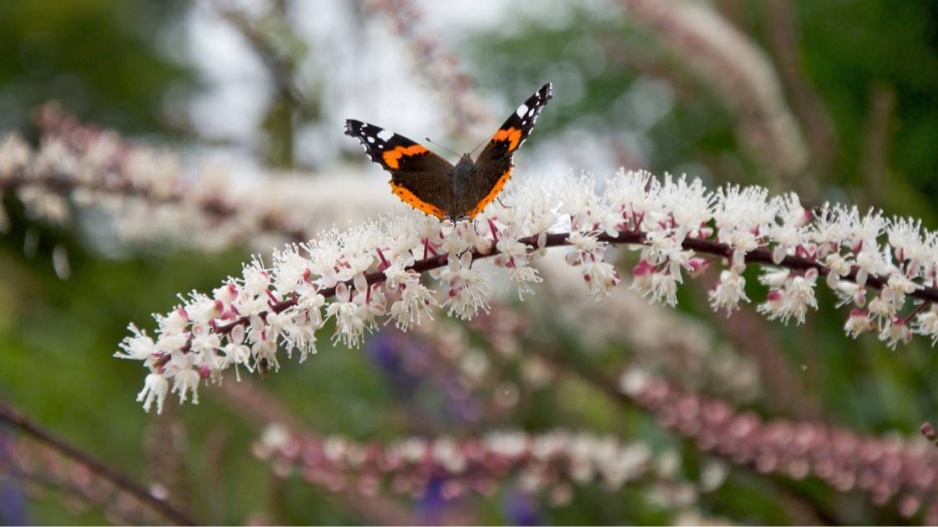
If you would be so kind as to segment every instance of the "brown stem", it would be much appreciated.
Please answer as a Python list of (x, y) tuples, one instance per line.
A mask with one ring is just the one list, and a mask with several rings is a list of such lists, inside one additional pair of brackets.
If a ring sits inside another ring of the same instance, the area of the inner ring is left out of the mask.
[[(810, 152), (809, 161), (814, 174), (825, 174), (835, 160), (837, 139), (829, 112), (820, 96), (812, 86), (799, 59), (800, 45), (799, 40), (800, 34), (795, 20), (794, 5), (787, 0), (769, 0), (765, 5), (764, 15), (767, 28), (766, 32), (767, 44), (777, 61), (779, 74), (792, 103), (792, 107), (804, 129)], [(817, 194), (817, 184), (802, 180), (805, 188), (799, 194), (813, 200)]]
[(142, 503), (147, 505), (167, 519), (176, 524), (185, 525), (197, 525), (195, 519), (172, 505), (154, 496), (143, 486), (128, 476), (106, 465), (82, 450), (38, 426), (27, 417), (4, 401), (0, 399), (0, 421), (7, 423), (16, 429), (80, 464), (110, 482), (123, 491), (133, 496)]
[[(756, 249), (746, 254), (745, 263), (756, 263), (802, 271), (814, 269), (823, 277), (828, 275), (830, 270), (820, 262), (797, 256), (787, 256), (779, 263), (773, 261), (772, 251), (768, 249)], [(682, 244), (682, 248), (699, 253), (708, 254), (728, 259), (732, 256), (732, 248), (726, 244), (706, 239), (688, 238)], [(549, 233), (544, 237), (545, 242), (542, 247), (538, 242), (538, 234), (518, 240), (532, 249), (556, 247), (568, 244), (569, 233)], [(604, 233), (597, 235), (598, 240), (611, 244), (641, 244), (645, 242), (646, 234), (640, 231), (620, 231), (615, 237)], [(448, 254), (443, 254), (417, 261), (407, 269), (420, 273), (447, 266)], [(912, 292), (907, 296), (928, 302), (938, 302), (938, 287), (928, 286)], [(272, 313), (280, 313), (298, 304), (298, 299), (295, 295), (282, 301), (270, 305)], [(227, 334), (235, 327), (249, 322), (249, 316), (243, 316), (228, 323), (214, 328), (218, 334)], [(867, 288), (881, 289), (887, 284), (887, 278), (869, 274), (866, 283)], [(365, 274), (367, 285), (372, 285), (387, 280), (383, 271), (377, 271)], [(483, 254), (475, 250), (471, 252), (474, 261), (499, 255), (499, 251), (493, 249), (490, 253)], [(844, 280), (855, 282), (860, 268), (854, 265), (849, 274), (840, 277)], [(335, 295), (336, 287), (319, 289), (318, 294), (327, 298)], [(348, 287), (354, 286), (350, 280), (343, 283)], [(266, 316), (266, 312), (262, 312), (259, 316)]]
[(870, 97), (870, 113), (865, 132), (865, 146), (862, 156), (862, 171), (866, 180), (866, 190), (867, 201), (872, 204), (881, 203), (888, 197), (888, 167), (891, 129), (890, 129), (891, 119), (895, 111), (897, 95), (894, 89), (888, 85), (878, 84), (872, 87)]

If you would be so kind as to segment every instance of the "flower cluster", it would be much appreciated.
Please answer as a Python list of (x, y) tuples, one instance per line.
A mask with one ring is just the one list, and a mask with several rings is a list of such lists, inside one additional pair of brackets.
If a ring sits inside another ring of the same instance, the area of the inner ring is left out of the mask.
[(681, 509), (695, 504), (700, 491), (710, 491), (722, 484), (726, 471), (718, 464), (707, 465), (701, 482), (697, 484), (681, 479), (677, 469), (681, 465), (674, 452), (655, 453), (643, 443), (625, 444), (611, 436), (598, 436), (586, 433), (572, 433), (560, 430), (537, 435), (516, 431), (491, 432), (478, 438), (461, 440), (446, 436), (429, 439), (414, 437), (384, 445), (361, 443), (342, 436), (318, 437), (303, 437), (278, 424), (271, 424), (252, 448), (256, 456), (269, 462), (276, 473), (282, 476), (299, 475), (308, 482), (336, 492), (352, 487), (365, 496), (374, 496), (384, 489), (400, 494), (423, 495), (431, 484), (442, 482), (441, 496), (447, 501), (469, 493), (489, 495), (497, 490), (497, 483), (510, 474), (516, 475), (522, 492), (544, 493), (555, 506), (565, 505), (572, 497), (572, 486), (598, 482), (612, 492), (634, 481), (649, 483), (646, 497), (663, 506)]
[(897, 436), (882, 438), (859, 435), (847, 429), (812, 422), (766, 421), (750, 412), (738, 413), (726, 402), (683, 392), (664, 381), (639, 370), (631, 369), (620, 377), (620, 389), (630, 399), (654, 414), (660, 424), (696, 441), (701, 449), (721, 456), (736, 464), (749, 465), (763, 473), (781, 473), (796, 479), (815, 476), (842, 492), (858, 489), (869, 494), (874, 504), (883, 505), (895, 498), (901, 516), (908, 518), (924, 510), (926, 524), (934, 524), (938, 518), (938, 452), (927, 443), (904, 440)]
[[(304, 359), (316, 350), (317, 333), (329, 319), (334, 322), (333, 342), (358, 347), (366, 332), (391, 321), (404, 330), (414, 327), (437, 306), (464, 320), (489, 309), (490, 280), (483, 270), (484, 263), (500, 268), (524, 291), (541, 278), (533, 265), (548, 247), (569, 246), (566, 262), (578, 269), (594, 298), (603, 299), (620, 280), (617, 271), (605, 258), (609, 244), (632, 244), (642, 250), (631, 287), (656, 302), (675, 305), (677, 285), (721, 260), (727, 265), (710, 297), (713, 307), (730, 311), (746, 300), (744, 269), (753, 262), (764, 266), (760, 281), (770, 289), (758, 310), (774, 320), (803, 322), (808, 311), (817, 307), (815, 288), (819, 276), (855, 306), (846, 327), (854, 336), (865, 326), (893, 347), (915, 333), (938, 339), (935, 278), (938, 267), (938, 236), (904, 220), (887, 221), (876, 211), (861, 217), (855, 208), (834, 207), (813, 215), (801, 207), (795, 196), (770, 197), (763, 188), (730, 186), (712, 193), (697, 180), (654, 178), (646, 172), (621, 172), (606, 182), (604, 194), (598, 195), (590, 178), (571, 178), (556, 185), (518, 182), (504, 199), (515, 206), (492, 205), (474, 221), (440, 221), (412, 211), (344, 231), (330, 231), (309, 242), (291, 245), (274, 252), (269, 266), (259, 258), (244, 267), (242, 277), (228, 280), (210, 294), (193, 292), (169, 314), (157, 317), (158, 329), (155, 338), (133, 326), (116, 357), (140, 360), (150, 371), (138, 398), (148, 410), (155, 402), (159, 411), (170, 389), (184, 401), (191, 395), (195, 401), (201, 380), (220, 380), (222, 371), (231, 367), (253, 371), (279, 368), (278, 351)], [(420, 276), (429, 270), (440, 286), (433, 290)], [(854, 322), (857, 317), (869, 320), (863, 327)], [(919, 304), (906, 314), (906, 303)]]
[[(356, 211), (388, 211), (393, 202), (391, 197), (364, 178), (343, 174), (332, 177), (313, 178), (282, 174), (262, 180), (245, 171), (234, 173), (210, 165), (187, 167), (180, 156), (175, 153), (133, 143), (116, 133), (80, 123), (53, 105), (47, 105), (38, 112), (43, 139), (37, 150), (16, 134), (0, 137), (0, 192), (18, 197), (33, 218), (59, 224), (71, 220), (70, 200), (84, 208), (95, 207), (108, 213), (118, 236), (127, 242), (165, 240), (178, 244), (212, 250), (242, 244), (265, 250), (282, 243), (306, 241), (327, 226), (346, 221), (360, 222), (362, 214)], [(333, 192), (341, 192), (355, 199), (338, 201), (327, 197)], [(0, 208), (0, 230), (8, 221)]]

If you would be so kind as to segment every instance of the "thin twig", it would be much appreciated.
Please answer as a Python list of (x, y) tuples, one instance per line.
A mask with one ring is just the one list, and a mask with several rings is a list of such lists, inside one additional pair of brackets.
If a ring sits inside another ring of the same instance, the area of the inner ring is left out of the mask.
[(197, 525), (196, 520), (192, 517), (169, 503), (154, 496), (143, 486), (127, 475), (103, 463), (84, 451), (47, 431), (34, 423), (22, 413), (4, 401), (0, 398), (0, 421), (7, 423), (16, 429), (80, 464), (134, 497), (142, 503), (147, 505), (173, 523), (183, 525)]

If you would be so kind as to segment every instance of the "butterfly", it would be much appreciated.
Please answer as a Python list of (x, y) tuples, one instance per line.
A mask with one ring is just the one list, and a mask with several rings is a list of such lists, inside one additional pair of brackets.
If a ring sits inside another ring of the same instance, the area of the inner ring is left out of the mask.
[(393, 193), (410, 206), (440, 219), (473, 219), (498, 196), (511, 176), (513, 167), (513, 154), (527, 139), (542, 109), (552, 97), (552, 85), (548, 82), (516, 109), (491, 137), (475, 161), (470, 154), (463, 154), (455, 165), (415, 141), (374, 125), (351, 119), (346, 121), (345, 134), (359, 139), (367, 155), (375, 162), (391, 174), (390, 185)]

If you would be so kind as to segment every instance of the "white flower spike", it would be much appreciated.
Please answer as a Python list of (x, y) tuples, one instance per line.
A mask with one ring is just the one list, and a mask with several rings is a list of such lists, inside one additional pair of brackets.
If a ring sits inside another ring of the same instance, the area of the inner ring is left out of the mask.
[[(269, 267), (258, 257), (244, 267), (241, 278), (228, 279), (210, 295), (192, 292), (170, 313), (156, 317), (158, 327), (153, 338), (132, 324), (115, 357), (140, 361), (149, 371), (138, 399), (147, 411), (155, 404), (159, 413), (169, 392), (196, 403), (201, 381), (219, 382), (225, 369), (252, 372), (278, 369), (281, 349), (289, 358), (295, 350), (301, 361), (316, 351), (317, 334), (329, 319), (334, 320), (333, 342), (357, 348), (369, 332), (389, 322), (410, 330), (440, 307), (464, 321), (489, 308), (490, 289), (483, 266), (503, 269), (523, 294), (542, 278), (533, 266), (549, 247), (567, 247), (566, 262), (580, 270), (589, 294), (600, 301), (621, 281), (615, 266), (606, 260), (611, 246), (629, 244), (641, 250), (630, 287), (653, 301), (675, 306), (679, 283), (703, 275), (714, 263), (725, 265), (708, 297), (712, 308), (730, 313), (749, 300), (743, 273), (749, 265), (763, 266), (759, 281), (770, 289), (757, 310), (772, 320), (804, 322), (809, 311), (817, 308), (816, 285), (826, 283), (851, 310), (844, 331), (849, 335), (874, 334), (892, 348), (918, 334), (938, 343), (938, 287), (938, 237), (911, 220), (889, 220), (876, 210), (861, 217), (857, 210), (827, 205), (823, 214), (808, 214), (794, 194), (772, 198), (763, 188), (730, 186), (709, 192), (699, 180), (666, 177), (660, 181), (646, 172), (620, 172), (605, 182), (605, 194), (597, 195), (590, 177), (571, 177), (553, 186), (538, 182), (514, 182), (504, 194), (512, 209), (495, 202), (473, 221), (439, 221), (412, 210), (340, 233), (332, 230), (311, 241), (272, 252)], [(428, 271), (436, 287), (424, 279)]]

